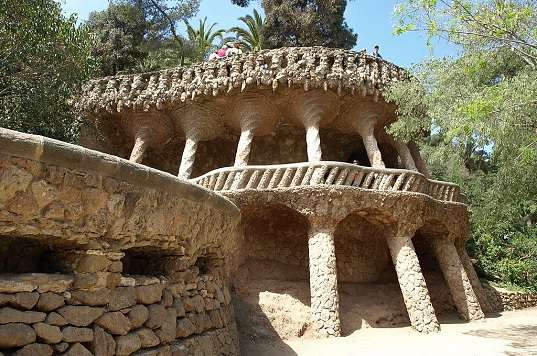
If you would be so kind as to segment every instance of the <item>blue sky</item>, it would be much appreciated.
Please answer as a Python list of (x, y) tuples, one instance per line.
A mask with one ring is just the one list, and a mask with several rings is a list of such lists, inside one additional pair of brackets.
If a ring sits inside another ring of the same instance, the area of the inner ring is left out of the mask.
[[(366, 49), (370, 52), (375, 44), (380, 45), (380, 51), (384, 58), (406, 68), (431, 56), (439, 57), (456, 55), (455, 49), (444, 43), (435, 43), (433, 53), (426, 45), (426, 39), (424, 35), (413, 33), (396, 36), (392, 34), (393, 24), (392, 12), (397, 0), (350, 0), (345, 15), (347, 23), (358, 35), (356, 50)], [(253, 8), (260, 8), (259, 2), (252, 5), (248, 8), (242, 8), (232, 5), (230, 0), (201, 0), (201, 6), (198, 15), (193, 21), (207, 16), (209, 22), (217, 22), (221, 28), (228, 28), (240, 24), (236, 18), (251, 13)], [(62, 0), (65, 14), (77, 13), (80, 21), (87, 19), (88, 14), (92, 11), (105, 9), (108, 4), (108, 0)]]

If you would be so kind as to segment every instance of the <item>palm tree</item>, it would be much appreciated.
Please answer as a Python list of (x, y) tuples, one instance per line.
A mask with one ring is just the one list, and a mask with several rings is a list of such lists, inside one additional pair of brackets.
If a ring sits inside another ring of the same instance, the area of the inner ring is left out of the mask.
[(257, 51), (262, 49), (262, 35), (261, 35), (264, 24), (264, 20), (258, 12), (254, 8), (253, 16), (251, 15), (243, 16), (238, 19), (247, 25), (247, 29), (240, 27), (234, 27), (229, 30), (230, 32), (234, 32), (244, 48), (251, 51)]
[(217, 47), (214, 43), (218, 38), (222, 44), (223, 40), (223, 35), (227, 32), (223, 29), (213, 30), (217, 23), (213, 23), (208, 29), (206, 24), (207, 18), (206, 16), (204, 19), (199, 21), (199, 25), (197, 29), (193, 28), (186, 20), (185, 23), (187, 28), (188, 40), (195, 48), (196, 55), (195, 53), (196, 60), (202, 60), (206, 58), (210, 52), (214, 51)]

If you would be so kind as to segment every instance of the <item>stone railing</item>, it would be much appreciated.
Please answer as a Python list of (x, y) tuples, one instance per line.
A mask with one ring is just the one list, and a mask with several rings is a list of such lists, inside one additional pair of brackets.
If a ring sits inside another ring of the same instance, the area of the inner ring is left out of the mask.
[(428, 195), (437, 200), (449, 202), (464, 202), (464, 197), (459, 188), (456, 184), (432, 180), (428, 179), (420, 173), (414, 171), (398, 169), (383, 169), (360, 166), (339, 162), (322, 161), (315, 163), (300, 163), (264, 166), (228, 167), (212, 171), (191, 181), (213, 191), (232, 191), (248, 189), (261, 190), (287, 188), (316, 185), (349, 186), (363, 189), (385, 191), (414, 192)]
[(371, 94), (378, 94), (380, 89), (392, 82), (402, 80), (407, 77), (407, 73), (401, 68), (389, 62), (369, 56), (364, 51), (360, 52), (319, 47), (308, 47), (304, 48), (283, 48), (231, 56), (224, 59), (208, 61), (186, 67), (180, 67), (157, 72), (115, 76), (96, 79), (87, 83), (77, 103), (78, 107), (87, 112), (107, 112), (111, 113), (129, 110), (138, 111), (166, 110), (188, 100), (192, 100), (200, 96), (215, 96), (233, 91), (256, 87), (275, 90), (279, 87), (302, 87), (306, 90), (316, 88), (332, 89), (340, 93), (344, 91), (351, 92), (359, 91)]

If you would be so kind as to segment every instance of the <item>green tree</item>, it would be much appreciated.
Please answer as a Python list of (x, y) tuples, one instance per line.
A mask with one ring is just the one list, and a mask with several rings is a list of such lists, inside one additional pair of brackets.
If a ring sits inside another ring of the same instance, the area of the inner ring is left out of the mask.
[(199, 0), (177, 0), (173, 1), (157, 0), (117, 0), (111, 2), (106, 10), (92, 13), (86, 25), (97, 37), (97, 42), (94, 48), (94, 54), (101, 62), (101, 75), (112, 75), (122, 71), (126, 72), (152, 70), (184, 64), (194, 52), (192, 46), (176, 29), (177, 24), (190, 18), (196, 14), (199, 8)]
[(214, 23), (207, 27), (207, 20), (206, 16), (203, 20), (199, 20), (199, 24), (197, 28), (192, 27), (187, 21), (185, 21), (189, 41), (192, 43), (195, 49), (195, 59), (200, 60), (200, 61), (206, 59), (208, 55), (216, 49), (215, 41), (223, 42), (223, 35), (227, 32), (223, 29), (213, 30), (217, 23)]
[(229, 30), (230, 32), (234, 32), (236, 36), (239, 40), (244, 48), (250, 51), (255, 51), (259, 50), (263, 48), (262, 39), (262, 32), (264, 24), (264, 20), (255, 8), (252, 15), (247, 15), (239, 18), (239, 20), (245, 24), (247, 28), (239, 27), (234, 27)]
[(430, 40), (439, 37), (459, 46), (461, 54), (458, 58), (426, 61), (413, 69), (414, 78), (406, 82), (398, 83), (387, 90), (386, 97), (397, 104), (400, 120), (391, 127), (392, 133), (405, 140), (425, 137), (422, 147), (432, 168), (432, 173), (436, 178), (452, 180), (462, 185), (467, 194), (473, 213), (471, 218), (472, 232), (470, 247), (478, 259), (478, 267), (483, 274), (504, 283), (537, 289), (537, 99), (537, 45), (537, 4), (533, 1), (461, 1), (407, 0), (395, 8), (399, 21), (395, 32), (426, 31)]
[[(351, 49), (356, 43), (357, 37), (344, 20), (344, 14), (347, 4), (347, 0), (263, 0), (262, 4), (266, 17), (262, 33), (264, 46), (268, 48), (275, 48), (289, 46), (321, 46)], [(252, 1), (246, 0), (231, 0), (235, 5), (246, 6)]]
[(141, 61), (147, 56), (147, 52), (142, 49), (142, 45), (146, 29), (146, 22), (143, 12), (139, 9), (126, 3), (113, 4), (112, 2), (106, 10), (97, 12), (91, 12), (89, 18), (85, 25), (96, 37), (96, 43), (93, 49), (93, 54), (100, 61), (101, 75), (114, 75), (121, 71), (125, 70), (134, 66)]
[(263, 0), (263, 7), (265, 11), (266, 19), (263, 35), (265, 46), (269, 48), (275, 48), (287, 46), (320, 46), (351, 49), (356, 43), (357, 37), (344, 21), (344, 13), (347, 4), (347, 0)]
[(75, 141), (78, 133), (78, 125), (75, 114), (69, 102), (85, 80), (92, 75), (94, 63), (91, 57), (91, 43), (89, 34), (84, 30), (76, 27), (76, 17), (67, 18), (62, 15), (59, 3), (52, 0), (33, 1), (29, 0), (1, 0), (0, 5), (0, 126), (20, 131), (43, 135), (66, 141)]

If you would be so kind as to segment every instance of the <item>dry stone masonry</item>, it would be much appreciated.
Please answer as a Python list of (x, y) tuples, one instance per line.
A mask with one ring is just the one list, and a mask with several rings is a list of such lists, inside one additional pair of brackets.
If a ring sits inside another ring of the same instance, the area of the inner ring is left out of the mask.
[[(229, 201), (168, 175), (103, 154), (40, 137), (2, 130), (0, 134), (0, 162), (1, 172), (0, 217), (1, 244), (0, 263), (3, 268), (0, 278), (0, 350), (6, 354), (25, 355), (33, 354), (102, 355), (237, 355), (238, 339), (229, 288), (229, 267), (224, 260), (224, 253), (230, 253), (239, 212)], [(205, 220), (212, 222), (202, 228), (198, 224)], [(12, 255), (11, 247), (20, 253)]]
[(368, 325), (400, 325), (405, 322), (424, 334), (440, 330), (437, 314), (455, 309), (463, 320), (475, 320), (496, 309), (532, 305), (534, 296), (493, 294), (481, 285), (464, 245), (469, 236), (468, 211), (463, 195), (455, 184), (431, 180), (415, 142), (399, 142), (386, 129), (397, 120), (396, 108), (383, 100), (382, 91), (388, 84), (408, 78), (404, 69), (361, 52), (316, 47), (266, 50), (159, 72), (101, 78), (88, 82), (77, 103), (85, 122), (79, 147), (40, 137), (0, 129), (0, 353), (22, 355), (231, 355), (248, 354), (248, 343), (303, 336), (338, 337)]

